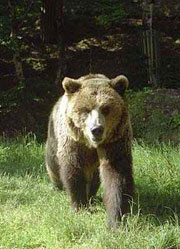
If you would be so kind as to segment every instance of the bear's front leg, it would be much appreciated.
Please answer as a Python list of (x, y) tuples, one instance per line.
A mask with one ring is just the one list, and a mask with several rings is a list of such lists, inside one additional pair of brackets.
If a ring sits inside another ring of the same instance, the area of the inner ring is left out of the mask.
[(86, 205), (87, 201), (86, 188), (86, 184), (87, 184), (84, 176), (82, 170), (78, 168), (65, 166), (61, 170), (61, 176), (63, 183), (64, 186), (69, 195), (70, 195), (71, 203), (72, 206), (75, 211), (78, 211), (80, 207)]
[(132, 163), (131, 150), (126, 147), (125, 149), (122, 148), (122, 144), (119, 142), (118, 142), (102, 147), (98, 148), (98, 152), (100, 163), (100, 174), (101, 180), (104, 190), (104, 202), (106, 209), (108, 217), (108, 222), (110, 226), (114, 227), (118, 226), (122, 216), (129, 211), (130, 200), (132, 200), (133, 192), (133, 186)]

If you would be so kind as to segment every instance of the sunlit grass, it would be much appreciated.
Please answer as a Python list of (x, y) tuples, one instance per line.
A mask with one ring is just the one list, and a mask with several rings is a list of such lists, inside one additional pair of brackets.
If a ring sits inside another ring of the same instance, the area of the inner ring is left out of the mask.
[[(133, 147), (134, 163), (134, 172), (136, 188), (136, 192), (134, 202), (132, 206), (132, 213), (117, 231), (110, 231), (106, 225), (106, 213), (104, 209), (103, 203), (97, 201), (96, 207), (92, 207), (92, 212), (87, 210), (83, 210), (76, 214), (71, 210), (68, 197), (65, 193), (54, 190), (49, 182), (45, 169), (44, 162), (44, 146), (37, 143), (33, 136), (22, 137), (12, 141), (2, 138), (0, 145), (0, 249), (6, 249), (37, 248), (42, 249), (46, 248), (50, 249), (77, 249), (119, 249), (141, 249), (155, 248), (159, 249), (176, 248), (180, 248), (180, 230), (179, 226), (180, 210), (180, 147), (173, 148), (171, 145), (163, 145), (149, 146), (135, 142)], [(98, 195), (102, 195), (102, 189), (100, 189)]]

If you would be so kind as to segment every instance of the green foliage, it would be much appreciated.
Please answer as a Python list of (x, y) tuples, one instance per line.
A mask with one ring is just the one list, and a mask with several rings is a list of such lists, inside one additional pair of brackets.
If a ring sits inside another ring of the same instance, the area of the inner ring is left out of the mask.
[(25, 82), (20, 80), (16, 86), (12, 88), (7, 91), (0, 93), (0, 100), (1, 98), (0, 104), (2, 107), (9, 108), (9, 110), (13, 107), (22, 105), (23, 102), (24, 104), (34, 100), (34, 98), (36, 98), (35, 94), (30, 91), (27, 90), (25, 86)]
[(179, 131), (180, 127), (180, 114), (178, 110), (176, 109), (173, 113), (172, 118), (172, 122), (174, 126), (174, 128), (178, 128)]
[(123, 1), (124, 0), (108, 0), (92, 1), (94, 0), (86, 1), (77, 0), (73, 1), (69, 1), (65, 2), (65, 11), (67, 15), (67, 19), (69, 20), (73, 20), (77, 19), (82, 20), (82, 19), (86, 21), (90, 19), (99, 24), (103, 26), (108, 26), (112, 24), (116, 24), (125, 16), (125, 12), (122, 5)]
[(0, 45), (6, 45), (10, 42), (9, 39), (11, 28), (11, 24), (10, 19), (8, 13), (7, 1), (3, 0), (0, 3)]
[(115, 24), (119, 23), (119, 22), (126, 14), (124, 8), (123, 10), (122, 0), (121, 1), (117, 0), (112, 0), (108, 1), (106, 0), (103, 0), (99, 1), (99, 8), (101, 11), (97, 17), (97, 21), (100, 25), (105, 26), (107, 26), (111, 24)]
[(6, 0), (2, 0), (0, 3), (0, 45), (2, 45), (6, 46), (10, 49), (15, 49), (15, 41), (13, 40), (11, 35), (12, 27), (13, 26), (17, 33), (17, 38), (20, 42), (22, 40), (24, 35), (24, 31), (26, 30), (26, 26), (29, 21), (33, 24), (37, 16), (40, 12), (40, 6), (41, 2), (40, 0), (33, 2), (35, 1), (27, 0), (19, 1), (21, 0), (11, 1), (11, 2), (13, 10), (13, 18), (11, 12), (12, 11), (8, 6), (8, 1)]
[(180, 142), (180, 109), (177, 107), (180, 106), (180, 99), (178, 90), (173, 90), (157, 89), (159, 90), (144, 89), (144, 91), (134, 92), (130, 91), (127, 98), (129, 102), (132, 123), (134, 135), (135, 139), (139, 139), (151, 144), (162, 142), (168, 143), (170, 141), (176, 145)]

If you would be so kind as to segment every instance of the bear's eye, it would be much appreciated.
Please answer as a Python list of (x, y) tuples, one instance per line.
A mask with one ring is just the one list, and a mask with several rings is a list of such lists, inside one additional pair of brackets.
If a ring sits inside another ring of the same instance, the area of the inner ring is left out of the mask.
[(110, 112), (110, 106), (105, 106), (103, 107), (102, 107), (101, 111), (104, 116), (107, 116)]
[(85, 107), (81, 109), (81, 113), (89, 113), (89, 109)]

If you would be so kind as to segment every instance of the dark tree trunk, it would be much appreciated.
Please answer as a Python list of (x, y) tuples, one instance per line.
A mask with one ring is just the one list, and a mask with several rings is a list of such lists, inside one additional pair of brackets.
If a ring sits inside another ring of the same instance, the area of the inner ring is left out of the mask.
[(57, 44), (59, 53), (59, 58), (57, 74), (55, 82), (56, 85), (59, 89), (62, 80), (65, 75), (66, 67), (67, 69), (66, 62), (66, 51), (65, 36), (65, 32), (63, 14), (63, 6), (64, 8), (63, 0), (50, 0), (52, 1), (46, 0), (42, 0), (43, 5), (42, 9), (41, 24), (41, 34), (43, 42), (47, 44)]
[(57, 32), (58, 30), (57, 36), (57, 40), (59, 52), (59, 62), (56, 79), (55, 83), (58, 89), (61, 85), (62, 79), (63, 79), (67, 70), (66, 52), (65, 34), (64, 22), (63, 15), (63, 1), (61, 6), (57, 6), (59, 7), (58, 11), (57, 22)]
[(23, 69), (22, 62), (20, 54), (20, 46), (18, 38), (18, 32), (19, 26), (17, 23), (17, 21), (15, 13), (15, 7), (10, 0), (8, 0), (8, 4), (9, 14), (11, 22), (11, 33), (10, 35), (12, 43), (14, 47), (13, 52), (13, 62), (15, 67), (16, 73), (17, 78), (19, 82), (19, 84), (24, 85), (25, 78), (24, 75)]
[(41, 37), (44, 43), (48, 43), (46, 44), (53, 43), (57, 43), (57, 38), (58, 26), (57, 22), (61, 15), (63, 6), (63, 0), (50, 0), (52, 1), (46, 0), (42, 0), (41, 19)]

